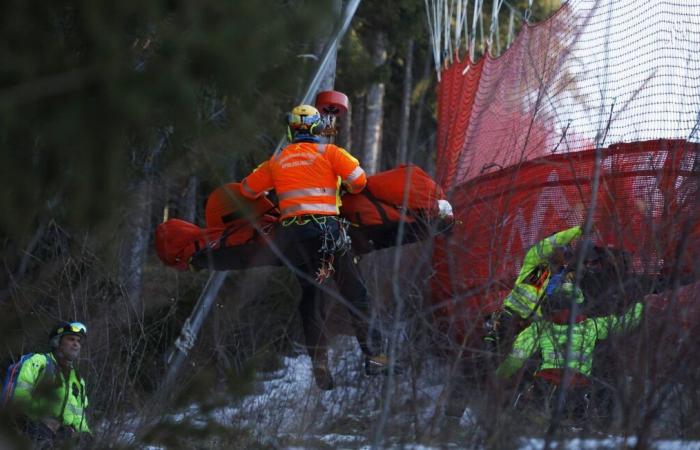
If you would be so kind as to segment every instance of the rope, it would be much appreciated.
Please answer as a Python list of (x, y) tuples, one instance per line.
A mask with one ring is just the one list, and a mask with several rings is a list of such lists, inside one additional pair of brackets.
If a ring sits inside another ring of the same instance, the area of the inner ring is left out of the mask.
[(315, 275), (316, 280), (319, 284), (329, 278), (334, 274), (335, 270), (333, 263), (336, 255), (344, 255), (350, 250), (352, 242), (347, 230), (349, 223), (346, 219), (334, 218), (328, 220), (335, 220), (338, 224), (338, 230), (337, 234), (333, 232), (333, 228), (329, 227), (326, 220), (320, 221), (315, 220), (321, 231), (321, 246), (319, 250), (321, 254), (321, 264)]
[(460, 17), (462, 14), (462, 4), (461, 0), (452, 0), (452, 10), (454, 14), (455, 18), (454, 37), (452, 47), (455, 51), (453, 57), (458, 58), (458, 53), (460, 46), (462, 28), (461, 27)]
[(441, 33), (440, 28), (441, 24), (441, 20), (439, 20), (438, 11), (438, 5), (432, 0), (425, 0), (425, 3), (430, 39), (432, 46), (433, 57), (438, 81), (440, 81), (441, 53), (441, 43), (440, 39)]
[[(459, 56), (459, 52), (463, 47), (462, 41), (464, 37), (464, 49), (469, 47), (470, 31), (468, 20), (468, 0), (424, 0), (427, 20), (428, 31), (432, 47), (434, 62), (439, 81), (440, 79), (440, 70), (443, 65), (452, 63), (453, 59)], [(474, 14), (480, 13), (483, 0), (476, 0)], [(474, 33), (473, 29), (476, 25), (476, 16), (472, 30), (472, 36)]]
[(469, 45), (469, 49), (471, 61), (474, 61), (475, 57), (476, 36), (477, 30), (477, 21), (481, 14), (482, 0), (476, 0), (474, 4), (474, 10), (472, 26), (471, 40)]
[(467, 0), (456, 0), (455, 17), (455, 32), (454, 47), (457, 51), (461, 47), (462, 33), (464, 27), (465, 42), (468, 38), (467, 13)]
[(479, 31), (482, 48), (483, 50), (485, 47), (484, 29), (483, 20), (484, 22), (483, 13), (483, 0), (479, 0)]
[(442, 59), (443, 57), (443, 64), (447, 64), (451, 63), (451, 54), (452, 56), (451, 48), (452, 42), (450, 38), (451, 30), (451, 24), (450, 20), (452, 16), (450, 9), (450, 5), (449, 1), (441, 0), (443, 13), (443, 22), (442, 26), (443, 34), (443, 41), (444, 43)]
[(507, 43), (506, 45), (508, 49), (513, 41), (514, 35), (515, 13), (514, 9), (509, 6), (510, 9), (509, 21), (507, 39)]
[(500, 10), (505, 0), (494, 0), (492, 5), (492, 10), (490, 32), (487, 42), (490, 50), (494, 41), (494, 37), (495, 35), (496, 47), (497, 53), (500, 53), (500, 37), (498, 32), (499, 28), (498, 19)]
[(515, 22), (516, 16), (524, 22), (528, 21), (532, 0), (528, 2), (528, 10), (524, 13), (515, 8), (508, 0), (493, 0), (492, 4), (491, 19), (487, 38), (484, 31), (484, 17), (483, 12), (484, 0), (474, 0), (474, 6), (470, 27), (468, 17), (468, 0), (424, 0), (429, 38), (431, 43), (434, 62), (438, 80), (440, 82), (442, 66), (453, 63), (453, 58), (459, 58), (460, 49), (465, 48), (472, 62), (475, 58), (477, 32), (481, 38), (482, 49), (487, 47), (495, 54), (500, 54), (502, 50), (499, 29), (499, 14), (504, 5), (508, 7), (509, 11), (508, 30), (506, 48), (510, 47), (515, 37)]
[(524, 17), (524, 21), (527, 23), (529, 23), (531, 15), (532, 10), (533, 0), (528, 0), (528, 8), (527, 8), (523, 17)]

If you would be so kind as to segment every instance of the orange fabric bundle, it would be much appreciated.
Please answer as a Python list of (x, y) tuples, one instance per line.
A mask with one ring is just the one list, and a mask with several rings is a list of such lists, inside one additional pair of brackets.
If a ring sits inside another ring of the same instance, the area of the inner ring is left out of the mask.
[(407, 211), (403, 214), (405, 222), (411, 222), (415, 220), (412, 216), (419, 212), (426, 218), (437, 217), (438, 211), (438, 200), (446, 198), (444, 192), (426, 172), (414, 165), (402, 165), (397, 168), (379, 173), (369, 177), (366, 189), (358, 194), (345, 194), (342, 198), (341, 215), (352, 222), (361, 226), (386, 225), (401, 221), (402, 210)]

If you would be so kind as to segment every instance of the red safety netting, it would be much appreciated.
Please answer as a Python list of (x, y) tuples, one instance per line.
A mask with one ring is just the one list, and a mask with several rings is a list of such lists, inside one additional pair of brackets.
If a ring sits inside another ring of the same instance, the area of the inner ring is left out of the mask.
[[(635, 270), (656, 274), (663, 269), (665, 260), (674, 253), (678, 235), (683, 227), (691, 225), (693, 230), (700, 213), (695, 202), (700, 175), (698, 171), (700, 145), (678, 140), (658, 140), (645, 142), (617, 144), (602, 151), (599, 188), (593, 205), (592, 185), (596, 150), (540, 158), (474, 179), (456, 188), (452, 197), (458, 223), (448, 238), (441, 238), (436, 249), (435, 265), (438, 269), (435, 286), (438, 296), (444, 298), (456, 293), (487, 287), (492, 290), (509, 290), (512, 279), (519, 269), (524, 252), (529, 246), (548, 235), (565, 228), (582, 223), (589, 207), (594, 206), (595, 240), (600, 244), (627, 249), (633, 256)], [(448, 270), (450, 262), (457, 263), (455, 270)], [(689, 261), (683, 268), (691, 271)], [(479, 302), (478, 295), (470, 300)]]
[[(437, 143), (438, 179), (443, 186), (449, 186), (454, 174), (464, 141), (475, 97), (472, 93), (476, 93), (485, 59), (482, 59), (478, 64), (469, 64), (469, 62), (457, 63), (451, 69), (443, 73), (438, 92), (438, 107), (437, 114), (438, 118)], [(463, 75), (465, 68), (467, 72)]]
[(700, 4), (680, 1), (651, 3), (641, 9), (636, 1), (603, 2), (596, 0), (571, 0), (548, 20), (535, 26), (525, 26), (511, 47), (497, 59), (488, 55), (477, 63), (457, 62), (442, 71), (438, 94), (438, 181), (448, 190), (478, 175), (537, 157), (590, 149), (595, 146), (663, 138), (696, 140), (700, 99), (700, 58), (696, 57), (700, 42)]
[[(459, 223), (448, 239), (439, 239), (434, 258), (436, 273), (433, 285), (434, 300), (449, 319), (459, 321), (458, 314), (473, 315), (474, 309), (492, 309), (511, 287), (526, 249), (547, 235), (583, 221), (588, 208), (594, 205), (595, 241), (632, 252), (635, 270), (655, 274), (676, 261), (680, 238), (686, 249), (700, 249), (700, 231), (696, 201), (698, 175), (698, 119), (700, 115), (700, 58), (696, 57), (700, 42), (700, 5), (681, 1), (648, 3), (642, 8), (632, 0), (611, 1), (571, 0), (546, 22), (525, 27), (512, 46), (498, 59), (488, 56), (476, 63), (456, 62), (442, 72), (438, 92), (437, 179), (449, 194)], [(601, 184), (593, 205), (592, 186), (596, 148), (602, 149)], [(692, 270), (687, 250), (681, 263), (685, 270)]]

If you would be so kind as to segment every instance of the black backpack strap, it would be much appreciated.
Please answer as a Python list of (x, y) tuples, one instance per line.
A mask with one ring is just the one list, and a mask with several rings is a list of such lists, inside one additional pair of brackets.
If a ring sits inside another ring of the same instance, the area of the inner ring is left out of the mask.
[(355, 218), (354, 223), (358, 225), (358, 226), (362, 226), (363, 224), (363, 222), (361, 216), (359, 212), (355, 212)]
[(382, 202), (373, 195), (368, 189), (364, 189), (359, 195), (365, 195), (375, 207), (377, 211), (381, 218), (384, 225), (388, 225), (391, 223), (387, 215), (382, 206)]

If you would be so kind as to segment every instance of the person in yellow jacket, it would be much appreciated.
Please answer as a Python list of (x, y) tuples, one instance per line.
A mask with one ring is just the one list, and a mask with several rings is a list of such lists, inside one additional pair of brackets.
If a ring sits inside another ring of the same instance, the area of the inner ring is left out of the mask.
[(580, 236), (582, 231), (580, 226), (575, 226), (551, 235), (531, 247), (525, 255), (521, 268), (513, 288), (504, 301), (504, 307), (509, 313), (517, 315), (524, 319), (529, 319), (542, 316), (541, 307), (544, 296), (553, 288), (547, 289), (551, 280), (556, 278), (568, 262), (568, 256), (572, 254), (569, 245), (574, 239)]
[[(512, 289), (504, 299), (501, 309), (488, 317), (484, 324), (484, 332), (485, 350), (476, 357), (479, 361), (477, 365), (482, 369), (481, 375), (489, 378), (507, 352), (517, 333), (527, 326), (529, 322), (540, 319), (542, 315), (541, 308), (549, 295), (573, 275), (568, 265), (573, 255), (571, 244), (582, 232), (581, 226), (575, 226), (550, 235), (529, 248), (524, 257), (523, 262)], [(463, 387), (471, 373), (473, 361), (465, 360), (450, 388), (445, 414), (449, 418), (458, 418), (462, 416), (467, 402), (467, 391)]]
[(496, 370), (496, 376), (501, 379), (508, 379), (517, 372), (529, 358), (536, 354), (540, 355), (541, 359), (534, 373), (533, 382), (523, 395), (531, 401), (535, 401), (535, 408), (554, 411), (556, 396), (552, 394), (558, 389), (565, 391), (565, 412), (568, 417), (580, 423), (585, 420), (594, 385), (591, 375), (593, 364), (593, 356), (597, 343), (613, 334), (626, 332), (639, 325), (647, 302), (659, 311), (664, 307), (662, 302), (654, 301), (653, 295), (647, 296), (643, 302), (636, 302), (622, 315), (610, 315), (598, 317), (589, 317), (580, 309), (584, 301), (584, 295), (574, 282), (568, 280), (556, 288), (543, 306), (544, 316), (542, 320), (535, 321), (517, 335), (509, 354)]
[(303, 291), (299, 309), (302, 320), (307, 350), (312, 360), (314, 378), (321, 389), (329, 390), (333, 388), (333, 380), (327, 364), (327, 346), (323, 328), (325, 317), (325, 308), (317, 291), (319, 286), (326, 279), (333, 275), (351, 316), (357, 339), (365, 356), (365, 370), (368, 375), (384, 371), (388, 359), (380, 353), (382, 337), (378, 329), (370, 326), (370, 305), (366, 288), (353, 258), (346, 224), (339, 216), (341, 186), (351, 193), (358, 193), (366, 186), (367, 178), (357, 159), (342, 148), (333, 144), (320, 142), (323, 121), (318, 110), (311, 105), (298, 105), (287, 116), (289, 144), (262, 164), (241, 182), (241, 193), (252, 200), (274, 190), (278, 199), (281, 216), (272, 243), (289, 265), (297, 269), (296, 275)]
[(499, 348), (506, 345), (509, 337), (511, 338), (530, 321), (542, 319), (542, 307), (548, 296), (564, 283), (566, 277), (572, 274), (568, 266), (574, 252), (570, 246), (573, 240), (581, 236), (582, 230), (580, 226), (574, 226), (551, 235), (533, 245), (526, 253), (521, 267), (512, 289), (504, 299), (502, 310), (491, 317), (487, 324), (487, 341), (498, 344)]
[(49, 340), (52, 351), (48, 353), (35, 353), (25, 360), (18, 369), (11, 400), (12, 407), (21, 415), (25, 433), (39, 445), (51, 445), (68, 442), (75, 443), (84, 438), (89, 439), (90, 431), (86, 415), (88, 403), (85, 381), (78, 373), (75, 366), (80, 355), (82, 341), (86, 336), (86, 326), (77, 322), (62, 322), (52, 329)]

